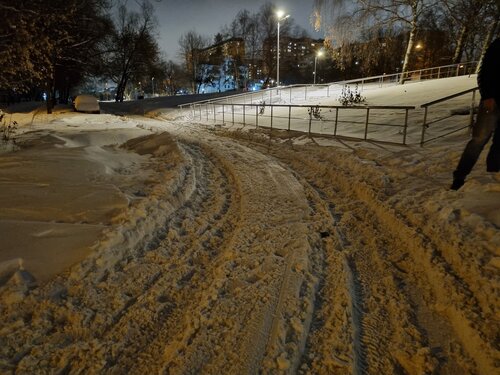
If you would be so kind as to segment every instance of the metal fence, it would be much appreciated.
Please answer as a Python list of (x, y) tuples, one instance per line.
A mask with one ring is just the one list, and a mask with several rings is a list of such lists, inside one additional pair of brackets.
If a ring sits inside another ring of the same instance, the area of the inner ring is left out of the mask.
[(402, 73), (386, 74), (350, 80), (347, 80), (324, 84), (306, 85), (293, 85), (277, 87), (218, 98), (200, 101), (185, 104), (178, 106), (181, 108), (196, 104), (214, 103), (237, 104), (252, 104), (256, 103), (277, 104), (285, 104), (302, 103), (310, 100), (330, 97), (339, 90), (345, 85), (352, 86), (357, 85), (361, 91), (398, 84), (401, 80), (407, 83), (430, 79), (446, 78), (463, 75), (469, 75), (474, 73), (477, 66), (477, 61), (469, 62), (415, 70), (405, 73), (402, 79)]
[[(415, 106), (333, 106), (311, 105), (268, 105), (263, 103), (257, 104), (226, 104), (207, 103), (192, 105), (191, 110), (192, 117), (201, 121), (212, 121), (216, 123), (235, 125), (254, 126), (258, 128), (278, 129), (292, 131), (298, 131), (312, 134), (341, 137), (364, 140), (372, 140), (406, 144), (409, 110), (415, 110)], [(386, 114), (390, 112), (389, 118)]]
[[(472, 129), (474, 121), (474, 114), (476, 106), (476, 92), (479, 88), (476, 87), (423, 104), (419, 107), (424, 108), (424, 114), (422, 128), (420, 145), (423, 146), (424, 144), (437, 139), (442, 138), (463, 130), (467, 128)], [(439, 108), (439, 104), (450, 101), (457, 98), (468, 94), (472, 94), (470, 107), (465, 110), (461, 113), (451, 113), (446, 109)], [(458, 114), (466, 115), (468, 116), (468, 120), (465, 126), (437, 127), (433, 126), (438, 122), (442, 122)], [(430, 117), (431, 113), (430, 112), (431, 106), (434, 110), (434, 117)], [(430, 137), (425, 137), (431, 133)]]
[[(181, 109), (189, 106), (193, 118), (202, 121), (211, 121), (224, 124), (239, 124), (272, 129), (293, 130), (313, 134), (404, 144), (408, 143), (408, 127), (411, 123), (410, 142), (422, 145), (428, 142), (455, 133), (473, 125), (477, 87), (424, 104), (417, 108), (413, 106), (353, 106), (315, 105), (312, 99), (329, 97), (344, 85), (357, 85), (362, 90), (399, 83), (402, 75), (397, 73), (328, 84), (312, 85), (296, 85), (280, 87), (181, 105)], [(405, 74), (404, 80), (436, 79), (469, 74), (475, 71), (477, 63), (471, 62), (423, 69), (409, 72)], [(451, 113), (448, 107), (438, 105), (457, 98), (472, 92), (471, 108), (466, 108), (469, 122), (464, 126), (464, 116), (459, 119), (453, 116), (465, 113)], [(306, 104), (291, 104), (299, 102), (310, 102)], [(431, 106), (433, 118), (429, 117)], [(442, 126), (433, 126), (440, 121)], [(453, 117), (452, 121), (444, 121)]]

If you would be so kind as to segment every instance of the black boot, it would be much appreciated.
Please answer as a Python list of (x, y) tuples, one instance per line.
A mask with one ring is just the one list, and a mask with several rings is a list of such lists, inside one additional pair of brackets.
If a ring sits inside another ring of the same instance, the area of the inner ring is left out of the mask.
[(453, 181), (452, 185), (450, 187), (451, 190), (458, 190), (464, 185), (465, 181), (463, 179), (459, 179), (455, 178)]

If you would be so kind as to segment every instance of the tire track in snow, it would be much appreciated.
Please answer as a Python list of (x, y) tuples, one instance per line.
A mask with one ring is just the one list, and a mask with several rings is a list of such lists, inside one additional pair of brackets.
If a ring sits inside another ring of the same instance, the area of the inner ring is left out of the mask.
[[(237, 222), (230, 211), (237, 206), (237, 197), (223, 169), (212, 159), (204, 155), (200, 147), (193, 144), (180, 144), (188, 161), (173, 195), (179, 206), (172, 212), (165, 225), (149, 243), (123, 254), (122, 258), (108, 264), (103, 276), (96, 276), (96, 271), (88, 268), (80, 286), (73, 292), (66, 306), (47, 306), (47, 314), (56, 313), (65, 321), (65, 332), (69, 340), (65, 345), (54, 347), (60, 333), (55, 326), (45, 335), (39, 336), (36, 351), (27, 354), (16, 363), (18, 370), (29, 369), (32, 364), (40, 360), (39, 356), (46, 358), (45, 365), (54, 370), (70, 371), (77, 368), (90, 373), (113, 372), (143, 373), (147, 366), (157, 370), (161, 365), (162, 352), (166, 341), (157, 341), (163, 330), (171, 331), (162, 338), (174, 336), (184, 315), (196, 301), (190, 299), (194, 280), (202, 278), (203, 269), (197, 270), (196, 265), (202, 265), (217, 255), (217, 248), (232, 234), (231, 223)], [(90, 336), (100, 344), (94, 349), (90, 349), (87, 343)], [(77, 310), (90, 312), (84, 324)], [(54, 364), (52, 358), (60, 358), (59, 363)], [(76, 315), (70, 317), (73, 309)], [(49, 326), (55, 324), (47, 321)]]
[[(227, 223), (234, 220), (226, 217), (232, 203), (233, 193), (226, 188), (229, 183), (222, 170), (203, 152), (199, 146), (183, 144), (182, 148), (190, 155), (195, 173), (198, 177), (195, 191), (199, 192), (199, 197), (188, 202), (183, 209), (178, 211), (172, 219), (172, 223), (169, 227), (174, 229), (175, 239), (170, 229), (166, 237), (159, 244), (159, 250), (170, 252), (169, 258), (175, 257), (176, 270), (171, 274), (163, 277), (159, 286), (159, 291), (165, 291), (177, 286), (177, 290), (174, 294), (168, 292), (162, 297), (166, 302), (170, 302), (166, 314), (162, 317), (161, 326), (155, 327), (156, 331), (147, 344), (140, 352), (142, 357), (156, 360), (133, 363), (132, 372), (142, 373), (149, 366), (151, 371), (159, 371), (162, 367), (169, 366), (163, 361), (165, 346), (170, 341), (175, 340), (175, 336), (181, 334), (183, 338), (176, 345), (181, 352), (183, 345), (189, 346), (190, 335), (196, 335), (196, 330), (188, 329), (182, 322), (188, 322), (192, 313), (185, 315), (187, 311), (196, 311), (196, 305), (200, 302), (196, 297), (197, 289), (208, 281), (204, 280), (200, 285), (200, 279), (209, 277), (209, 270), (208, 263), (218, 255), (214, 246), (219, 247), (231, 236), (231, 227)], [(217, 198), (213, 195), (218, 194), (220, 188), (224, 194)], [(216, 243), (210, 244), (209, 238), (216, 239)], [(203, 269), (198, 269), (195, 265), (204, 265)], [(159, 299), (161, 295), (153, 299), (153, 303)], [(169, 251), (170, 247), (176, 251)]]
[[(406, 305), (407, 317), (402, 322), (407, 320), (410, 324), (401, 330), (420, 343), (412, 349), (408, 344), (406, 349), (385, 354), (385, 358), (390, 358), (396, 372), (403, 368), (407, 371), (414, 371), (419, 368), (426, 372), (435, 367), (447, 373), (476, 371), (475, 366), (485, 373), (492, 371), (490, 359), (494, 357), (492, 350), (481, 331), (474, 332), (478, 323), (482, 323), (481, 312), (477, 311), (476, 304), (468, 302), (476, 294), (481, 295), (481, 292), (472, 293), (455, 274), (445, 258), (440, 256), (440, 236), (436, 241), (420, 232), (408, 221), (402, 220), (407, 213), (398, 211), (386, 206), (368, 183), (356, 181), (361, 178), (352, 173), (352, 161), (347, 157), (330, 158), (323, 152), (326, 161), (307, 161), (308, 169), (316, 171), (319, 165), (324, 164), (316, 174), (320, 176), (328, 176), (338, 190), (346, 193), (344, 198), (338, 197), (337, 203), (341, 200), (365, 202), (368, 215), (364, 214), (354, 220), (358, 223), (373, 221), (374, 228), (367, 233), (377, 234), (382, 241), (375, 252), (382, 262), (381, 266), (394, 281), (390, 282), (397, 288)], [(287, 151), (280, 154), (284, 149), (277, 145), (274, 154), (281, 156), (282, 161), (293, 160), (293, 152)], [(372, 288), (371, 294), (379, 295), (383, 291)], [(432, 352), (433, 346), (444, 352), (438, 354)], [(359, 244), (363, 247), (370, 243), (369, 236), (366, 241)], [(440, 335), (433, 334), (432, 330), (437, 328), (441, 331)], [(368, 371), (375, 371), (368, 360)], [(435, 320), (430, 322), (425, 319), (430, 316)], [(363, 270), (359, 273), (362, 277), (367, 272)], [(320, 157), (319, 153), (311, 158)], [(302, 156), (303, 160), (307, 160), (307, 156)], [(368, 286), (370, 282), (361, 283)], [(444, 324), (434, 324), (440, 321)], [(477, 351), (482, 347), (484, 351)]]
[[(352, 371), (359, 373), (389, 373), (413, 366), (411, 354), (408, 358), (404, 351), (420, 353), (415, 357), (417, 366), (428, 366), (429, 360), (424, 341), (415, 329), (412, 308), (407, 299), (400, 292), (397, 283), (399, 272), (385, 260), (386, 246), (391, 243), (390, 251), (394, 250), (392, 234), (384, 229), (366, 206), (343, 192), (343, 184), (349, 185), (347, 178), (338, 187), (336, 183), (342, 177), (328, 169), (323, 172), (323, 167), (319, 170), (312, 160), (290, 151), (284, 152), (280, 146), (270, 152), (300, 174), (304, 175), (310, 184), (318, 186), (325, 191), (330, 202), (338, 205), (344, 214), (341, 220), (340, 225), (350, 242), (350, 246), (342, 267), (351, 262), (347, 275), (352, 275), (350, 286), (344, 279), (344, 288), (353, 290), (348, 299), (355, 301), (350, 309), (358, 314), (356, 320), (352, 319), (351, 323), (357, 324), (352, 344), (356, 346)], [(404, 332), (415, 339), (410, 343), (405, 343), (393, 332)], [(332, 174), (328, 180), (335, 183), (326, 189), (324, 175)], [(391, 345), (398, 346), (400, 351), (389, 352)], [(389, 316), (383, 305), (391, 306), (392, 311)], [(323, 366), (316, 361), (317, 370)], [(380, 236), (374, 241), (373, 233)], [(349, 211), (359, 213), (346, 215)], [(394, 301), (401, 301), (398, 305)], [(396, 241), (395, 246), (400, 245)]]
[[(349, 326), (350, 335), (354, 336), (353, 344), (343, 348), (343, 350), (338, 349), (334, 357), (336, 368), (352, 369), (352, 374), (359, 374), (363, 373), (365, 353), (361, 343), (362, 297), (354, 272), (348, 263), (348, 259), (345, 253), (348, 249), (349, 243), (338, 226), (341, 215), (335, 211), (335, 206), (320, 188), (306, 180), (295, 171), (290, 170), (304, 187), (313, 213), (310, 226), (310, 233), (314, 233), (320, 237), (317, 241), (317, 246), (311, 245), (315, 250), (309, 257), (313, 258), (317, 256), (315, 274), (319, 284), (315, 291), (315, 307), (311, 314), (311, 321), (308, 327), (308, 335), (305, 340), (298, 373), (308, 373), (311, 363), (309, 356), (314, 356), (314, 345), (311, 341), (309, 334), (322, 328), (323, 323), (320, 311), (327, 299), (324, 294), (326, 289), (325, 282), (328, 262), (335, 256), (342, 269), (336, 269), (347, 291), (350, 308), (351, 319), (346, 319), (340, 324), (336, 322), (338, 326)], [(331, 235), (336, 245), (325, 243), (325, 238), (330, 238)], [(341, 332), (336, 334), (340, 336)]]
[[(185, 333), (176, 343), (169, 343), (168, 358), (176, 358), (176, 362), (166, 361), (165, 366), (174, 374), (189, 365), (192, 372), (203, 369), (208, 373), (254, 373), (253, 368), (271, 368), (283, 366), (290, 369), (297, 354), (296, 349), (289, 353), (290, 360), (281, 358), (286, 354), (284, 345), (295, 347), (302, 339), (306, 318), (298, 304), (309, 303), (314, 280), (309, 280), (307, 251), (310, 247), (306, 242), (293, 240), (288, 247), (283, 242), (283, 238), (295, 238), (303, 232), (306, 240), (305, 230), (300, 221), (303, 208), (296, 206), (302, 198), (301, 186), (280, 167), (261, 154), (250, 153), (234, 145), (221, 145), (224, 147), (213, 146), (233, 171), (242, 190), (241, 210), (245, 225), (239, 225), (231, 246), (227, 246), (228, 259), (216, 259), (217, 266), (213, 266), (212, 273), (230, 272), (224, 280), (217, 279), (216, 294), (209, 302), (192, 312), (189, 325), (198, 328), (181, 330)], [(216, 317), (225, 316), (225, 329), (229, 325), (236, 336), (218, 340), (220, 344), (210, 349), (206, 346), (211, 340), (210, 336), (218, 337), (222, 328)], [(271, 333), (273, 324), (266, 326), (267, 311), (278, 311), (275, 334)], [(224, 310), (235, 303), (241, 310), (233, 317), (229, 318)], [(239, 355), (230, 361), (221, 358), (236, 349)], [(239, 294), (238, 288), (232, 290), (232, 285), (240, 285), (250, 290), (245, 294)], [(289, 274), (285, 272), (287, 254), (295, 254), (289, 257)], [(197, 315), (207, 322), (199, 326), (196, 322)], [(224, 296), (229, 292), (235, 294), (230, 300)], [(214, 327), (208, 332), (205, 327), (206, 323)], [(177, 348), (183, 348), (180, 360)], [(288, 187), (287, 194), (281, 194), (284, 187)], [(289, 275), (283, 279), (283, 273)], [(266, 358), (263, 363), (259, 358)], [(234, 259), (236, 253), (241, 255)], [(292, 296), (300, 296), (299, 300)]]

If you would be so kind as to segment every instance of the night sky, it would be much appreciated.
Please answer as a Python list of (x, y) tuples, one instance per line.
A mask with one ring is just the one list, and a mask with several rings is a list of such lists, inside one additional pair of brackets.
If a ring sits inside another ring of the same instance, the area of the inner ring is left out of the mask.
[[(226, 24), (230, 24), (239, 10), (246, 9), (253, 13), (258, 10), (265, 0), (163, 0), (159, 2), (151, 1), (157, 10), (156, 15), (158, 20), (159, 44), (167, 59), (179, 61), (178, 52), (178, 41), (181, 35), (190, 30), (194, 30), (200, 34), (211, 38)], [(277, 0), (273, 2), (293, 18), (295, 22), (307, 30), (312, 37), (318, 38), (322, 37), (322, 33), (316, 33), (309, 22), (312, 11), (312, 0)]]

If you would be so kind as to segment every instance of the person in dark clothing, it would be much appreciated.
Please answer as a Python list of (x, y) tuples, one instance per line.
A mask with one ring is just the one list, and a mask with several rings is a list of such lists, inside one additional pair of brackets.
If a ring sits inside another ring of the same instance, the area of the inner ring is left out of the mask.
[(481, 97), (476, 123), (473, 129), (472, 138), (467, 144), (456, 169), (453, 173), (453, 182), (450, 188), (453, 190), (457, 190), (464, 184), (466, 176), (470, 173), (483, 149), (493, 134), (493, 141), (487, 156), (487, 172), (500, 172), (500, 59), (500, 38), (498, 38), (491, 43), (486, 52), (478, 75), (478, 84)]

